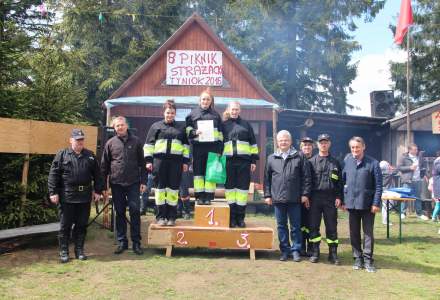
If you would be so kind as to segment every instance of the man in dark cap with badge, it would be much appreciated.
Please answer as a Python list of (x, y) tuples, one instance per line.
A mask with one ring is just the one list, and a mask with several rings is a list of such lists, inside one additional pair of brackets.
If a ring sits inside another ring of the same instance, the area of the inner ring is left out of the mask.
[(104, 185), (98, 162), (93, 152), (83, 147), (85, 136), (83, 131), (79, 129), (73, 129), (70, 140), (70, 147), (62, 150), (57, 153), (52, 163), (48, 179), (48, 185), (50, 197), (50, 201), (58, 206), (60, 222), (59, 240), (60, 256), (61, 263), (65, 263), (69, 261), (69, 238), (72, 236), (74, 243), (74, 249), (75, 257), (80, 260), (88, 259), (84, 252), (84, 245), (86, 234), (87, 224), (89, 219), (91, 206), (91, 200), (98, 201), (104, 189)]
[(312, 183), (311, 202), (309, 214), (310, 235), (309, 240), (312, 250), (310, 262), (314, 263), (318, 262), (320, 254), (320, 244), (321, 240), (320, 229), (321, 219), (323, 215), (326, 231), (326, 241), (329, 247), (328, 261), (338, 266), (339, 262), (337, 255), (338, 240), (337, 233), (337, 208), (341, 207), (342, 203), (342, 173), (340, 163), (330, 154), (329, 150), (331, 145), (330, 136), (327, 134), (320, 134), (318, 137), (318, 148), (319, 152), (310, 159), (312, 175)]
[[(301, 256), (310, 256), (311, 248), (309, 241), (310, 228), (309, 223), (309, 208), (307, 208), (303, 205), (301, 208), (301, 225), (302, 239), (301, 250), (300, 252)], [(300, 149), (301, 151), (307, 159), (311, 159), (313, 155), (314, 141), (312, 138), (306, 136), (306, 137), (301, 138), (300, 143)]]

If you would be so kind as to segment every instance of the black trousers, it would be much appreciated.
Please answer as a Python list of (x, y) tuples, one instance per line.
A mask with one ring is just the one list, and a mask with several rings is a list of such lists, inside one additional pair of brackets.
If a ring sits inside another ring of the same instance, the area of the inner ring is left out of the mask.
[(127, 205), (129, 209), (130, 221), (130, 228), (131, 238), (133, 243), (140, 243), (141, 238), (140, 229), (140, 183), (136, 183), (129, 186), (124, 186), (116, 184), (111, 184), (113, 201), (116, 213), (116, 229), (117, 239), (120, 244), (128, 245), (128, 240), (126, 235), (127, 231), (126, 211)]
[[(373, 234), (375, 214), (374, 214), (369, 210), (361, 210), (349, 209), (349, 223), (350, 239), (352, 248), (353, 258), (363, 258), (365, 263), (373, 263), (374, 236)], [(364, 235), (364, 239), (363, 248), (362, 250), (361, 243), (361, 225)]]
[(155, 202), (157, 207), (156, 214), (157, 219), (163, 218), (176, 220), (179, 189), (182, 176), (182, 159), (168, 158), (161, 159), (159, 158), (155, 158), (153, 164), (154, 168), (153, 173), (153, 181), (155, 188)]
[(85, 238), (87, 230), (87, 226), (90, 214), (91, 202), (81, 203), (69, 203), (61, 202), (58, 206), (58, 210), (60, 222), (60, 228), (59, 235), (60, 239), (65, 239), (63, 240), (68, 241), (71, 236), (75, 242), (78, 238)]
[(324, 218), (324, 222), (326, 231), (326, 240), (329, 246), (332, 245), (338, 246), (337, 227), (337, 209), (335, 206), (335, 201), (336, 197), (334, 195), (326, 193), (313, 193), (311, 197), (311, 203), (309, 215), (310, 229), (310, 242), (320, 242), (321, 238), (320, 231), (320, 226), (322, 217)]
[(195, 198), (202, 198), (206, 199), (213, 200), (215, 195), (216, 184), (209, 182), (205, 181), (206, 167), (207, 163), (208, 153), (211, 152), (221, 154), (222, 150), (217, 143), (207, 143), (203, 144), (197, 144), (193, 145), (193, 164), (194, 182)]
[(310, 233), (310, 222), (309, 218), (310, 208), (308, 210), (303, 204), (301, 207), (301, 230), (303, 239), (303, 246), (307, 246), (304, 243), (309, 241)]

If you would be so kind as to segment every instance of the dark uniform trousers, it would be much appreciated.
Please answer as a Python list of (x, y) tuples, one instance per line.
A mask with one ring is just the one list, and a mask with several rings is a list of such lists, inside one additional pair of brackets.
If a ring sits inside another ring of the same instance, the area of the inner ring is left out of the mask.
[(90, 214), (91, 202), (81, 203), (68, 203), (61, 201), (58, 205), (58, 211), (60, 222), (60, 228), (59, 237), (61, 240), (68, 241), (72, 237), (75, 242), (79, 239), (84, 239), (86, 235), (87, 230), (87, 226)]
[(204, 144), (201, 143), (193, 145), (193, 165), (194, 181), (195, 197), (198, 198), (210, 200), (213, 200), (215, 195), (216, 183), (206, 181), (205, 178), (208, 155), (209, 151), (210, 152), (221, 154), (222, 150), (217, 143), (208, 143)]
[(302, 241), (301, 248), (302, 254), (304, 254), (310, 250), (308, 246), (309, 242), (310, 234), (310, 230), (309, 209), (311, 208), (307, 209), (303, 204), (301, 207), (301, 223)]
[(335, 206), (335, 202), (336, 196), (328, 193), (329, 192), (313, 192), (311, 198), (311, 203), (309, 215), (310, 229), (310, 243), (318, 243), (321, 241), (320, 228), (322, 216), (323, 216), (326, 229), (326, 240), (329, 246), (338, 244), (337, 233), (337, 209)]
[(231, 193), (235, 194), (235, 197), (228, 197), (234, 200), (230, 201), (227, 196), (227, 198), (231, 210), (230, 213), (231, 218), (240, 219), (244, 219), (245, 212), (247, 201), (249, 187), (251, 178), (250, 174), (250, 170), (251, 162), (248, 160), (236, 158), (227, 158), (226, 167), (227, 178), (225, 184), (225, 189), (227, 193)]
[(164, 218), (171, 220), (175, 220), (177, 215), (177, 209), (179, 189), (182, 176), (182, 158), (167, 158), (163, 159), (159, 158), (154, 158), (153, 183), (156, 188), (155, 193), (155, 200), (157, 207), (156, 219)]

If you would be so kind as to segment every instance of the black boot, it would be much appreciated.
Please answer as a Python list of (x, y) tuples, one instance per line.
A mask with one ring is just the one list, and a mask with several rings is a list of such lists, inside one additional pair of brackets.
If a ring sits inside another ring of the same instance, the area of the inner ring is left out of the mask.
[(233, 228), (237, 227), (236, 216), (236, 212), (237, 214), (236, 208), (237, 204), (235, 203), (231, 203), (229, 204), (230, 210), (230, 228)]
[(319, 261), (320, 251), (320, 243), (318, 242), (316, 243), (310, 243), (312, 250), (311, 256), (309, 260), (309, 261), (313, 263), (317, 263)]
[(191, 217), (190, 211), (191, 211), (190, 203), (189, 199), (185, 201), (182, 201), (183, 209), (183, 217), (185, 220), (189, 220)]
[(245, 228), (246, 226), (245, 221), (244, 223), (245, 215), (246, 206), (238, 205), (237, 203), (237, 215), (236, 213), (237, 226), (241, 228)]
[(198, 197), (197, 195), (196, 198), (197, 205), (204, 205), (204, 200), (205, 194), (203, 193), (199, 193)]
[(211, 205), (211, 195), (210, 195), (206, 193), (205, 192), (203, 199), (203, 204), (206, 205)]
[(59, 250), (60, 262), (63, 263), (67, 263), (69, 260), (69, 243), (68, 238), (60, 236), (59, 239)]
[(335, 265), (339, 265), (340, 263), (337, 254), (337, 245), (330, 245), (329, 248), (329, 252), (328, 261), (331, 263)]
[(308, 256), (307, 255), (307, 238), (305, 236), (304, 231), (303, 234), (301, 246), (300, 255), (304, 257)]
[(75, 246), (74, 250), (76, 259), (83, 260), (87, 260), (87, 257), (84, 252), (84, 249), (85, 235), (81, 234), (82, 235), (78, 235), (75, 240)]

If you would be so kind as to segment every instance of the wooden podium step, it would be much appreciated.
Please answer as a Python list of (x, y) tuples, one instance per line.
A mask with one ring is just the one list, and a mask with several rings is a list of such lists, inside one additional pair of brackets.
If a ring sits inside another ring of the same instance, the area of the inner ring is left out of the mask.
[(229, 227), (230, 215), (230, 210), (229, 205), (225, 202), (211, 202), (211, 205), (200, 205), (196, 204), (194, 213), (195, 217), (195, 221), (194, 222), (195, 226), (206, 227)]
[(245, 228), (211, 227), (204, 227), (196, 226), (190, 221), (181, 221), (179, 220), (175, 227), (161, 226), (154, 224), (150, 224), (148, 232), (148, 244), (158, 247), (166, 248), (166, 256), (171, 256), (173, 247), (195, 248), (199, 247), (215, 249), (241, 249), (250, 251), (250, 259), (255, 261), (255, 250), (272, 250), (273, 246), (273, 238), (274, 232), (272, 228), (268, 227), (262, 227), (251, 223)]

